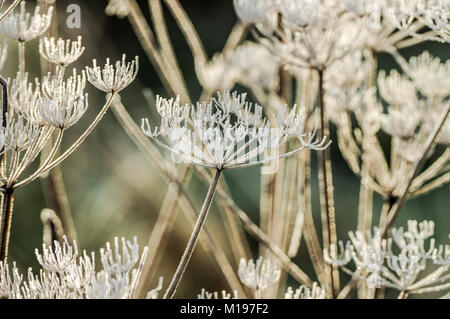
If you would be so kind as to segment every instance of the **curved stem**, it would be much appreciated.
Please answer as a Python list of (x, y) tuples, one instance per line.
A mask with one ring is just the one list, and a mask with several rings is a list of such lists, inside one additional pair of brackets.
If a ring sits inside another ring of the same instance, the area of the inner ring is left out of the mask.
[(5, 189), (3, 193), (2, 203), (1, 210), (0, 238), (1, 242), (0, 243), (0, 262), (6, 263), (7, 261), (9, 241), (11, 229), (11, 225), (13, 210), (13, 204), (14, 200), (13, 193), (14, 189)]
[(221, 170), (217, 169), (213, 180), (210, 186), (205, 200), (202, 208), (199, 215), (195, 226), (185, 250), (170, 284), (164, 296), (164, 299), (172, 299), (181, 280), (189, 262), (193, 254), (194, 249), (198, 240), (200, 233), (205, 223), (208, 212), (212, 202), (219, 179), (221, 174)]

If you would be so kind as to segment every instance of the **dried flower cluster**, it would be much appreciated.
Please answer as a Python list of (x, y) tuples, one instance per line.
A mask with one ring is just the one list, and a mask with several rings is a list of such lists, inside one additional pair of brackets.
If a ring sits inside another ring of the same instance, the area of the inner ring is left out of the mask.
[[(20, 274), (15, 264), (11, 267), (0, 262), (0, 297), (10, 299), (127, 299), (132, 298), (139, 277), (142, 264), (147, 252), (147, 247), (140, 253), (136, 237), (133, 241), (115, 238), (114, 246), (107, 242), (106, 247), (100, 250), (100, 257), (102, 270), (96, 272), (95, 253), (88, 254), (85, 250), (80, 255), (76, 242), (70, 244), (65, 237), (62, 244), (55, 241), (53, 247), (49, 247), (44, 244), (41, 254), (36, 248), (36, 255), (41, 268), (36, 276), (30, 267), (26, 276)], [(149, 292), (147, 298), (151, 299), (156, 298), (161, 287)]]

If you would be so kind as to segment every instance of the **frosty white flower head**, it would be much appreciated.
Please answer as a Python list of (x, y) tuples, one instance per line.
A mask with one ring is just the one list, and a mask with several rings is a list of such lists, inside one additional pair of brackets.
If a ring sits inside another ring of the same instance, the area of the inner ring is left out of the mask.
[[(219, 93), (217, 98), (213, 98), (208, 102), (198, 102), (196, 108), (192, 105), (181, 105), (179, 98), (168, 100), (157, 97), (157, 109), (161, 116), (161, 126), (151, 129), (148, 119), (142, 119), (142, 129), (146, 135), (154, 139), (158, 144), (172, 152), (177, 157), (186, 162), (210, 168), (215, 168), (220, 170), (252, 166), (262, 164), (273, 160), (287, 157), (303, 149), (308, 148), (321, 151), (329, 145), (324, 137), (322, 141), (315, 140), (315, 132), (304, 134), (302, 123), (302, 111), (299, 116), (295, 107), (289, 112), (280, 111), (277, 116), (280, 128), (272, 129), (263, 114), (262, 109), (258, 104), (253, 105), (247, 102), (245, 94), (240, 95), (226, 91), (223, 94)], [(296, 136), (300, 144), (295, 150), (271, 157), (266, 157), (267, 151), (276, 150), (285, 143), (291, 135)], [(160, 135), (167, 139), (167, 144), (159, 140)]]
[(46, 37), (40, 40), (39, 49), (40, 54), (48, 61), (51, 63), (62, 66), (67, 66), (78, 60), (80, 56), (84, 53), (85, 47), (81, 45), (82, 38), (80, 35), (76, 41), (59, 39), (51, 38)]
[(26, 2), (22, 1), (20, 4), (20, 10), (7, 16), (0, 24), (0, 31), (10, 38), (22, 42), (30, 41), (38, 37), (47, 31), (51, 24), (52, 16), (54, 10), (53, 6), (49, 6), (47, 13), (41, 13), (41, 8), (36, 5), (33, 15), (26, 11)]
[(303, 285), (294, 291), (293, 288), (289, 287), (286, 292), (284, 298), (287, 299), (325, 299), (326, 295), (326, 291), (315, 282), (314, 282), (311, 289), (308, 287)]
[(26, 119), (34, 124), (40, 124), (40, 120), (36, 113), (36, 108), (37, 102), (40, 96), (40, 82), (36, 79), (34, 84), (28, 81), (28, 73), (22, 74), (18, 72), (16, 78), (8, 80), (8, 99), (10, 111), (9, 113), (11, 117), (15, 112), (20, 115), (25, 117)]
[(197, 296), (198, 299), (238, 299), (238, 293), (237, 291), (233, 291), (233, 293), (229, 293), (223, 290), (220, 292), (215, 291), (213, 292), (208, 292), (207, 290), (203, 289), (201, 289), (201, 291)]
[(250, 260), (248, 261), (243, 258), (241, 258), (239, 266), (238, 273), (240, 280), (248, 287), (257, 291), (265, 290), (266, 289), (277, 283), (280, 277), (280, 271), (276, 264), (268, 259), (264, 259), (261, 255), (256, 261)]
[[(51, 247), (44, 245), (41, 254), (36, 248), (36, 256), (42, 267), (36, 276), (30, 267), (26, 280), (19, 272), (14, 263), (12, 269), (7, 265), (0, 263), (0, 295), (12, 299), (117, 299), (121, 298), (125, 299), (132, 298), (136, 284), (142, 268), (142, 260), (146, 257), (147, 248), (142, 251), (140, 265), (136, 268), (139, 257), (139, 250), (136, 240), (132, 242), (122, 239), (123, 246), (121, 251), (116, 238), (114, 250), (109, 244), (101, 253), (103, 269), (97, 272), (95, 268), (95, 253), (89, 255), (84, 251), (80, 256), (76, 241), (71, 245), (65, 236), (62, 243), (55, 241)], [(148, 298), (155, 298), (162, 287), (162, 279), (160, 279), (159, 286), (148, 293)]]
[(97, 65), (97, 61), (93, 59), (93, 67), (87, 67), (86, 71), (88, 79), (92, 84), (100, 90), (109, 93), (117, 93), (124, 89), (133, 82), (137, 75), (139, 67), (138, 57), (136, 56), (132, 62), (126, 62), (126, 55), (124, 54), (121, 61), (117, 61), (114, 65), (110, 63), (110, 59), (107, 59), (105, 66), (102, 68)]
[(102, 263), (108, 273), (118, 273), (116, 274), (124, 273), (130, 271), (139, 259), (139, 246), (137, 242), (137, 238), (135, 236), (133, 243), (129, 242), (122, 238), (122, 254), (120, 254), (120, 250), (119, 239), (116, 237), (114, 241), (114, 251), (108, 241), (106, 244), (106, 249), (103, 248), (100, 250)]
[(84, 92), (86, 85), (86, 74), (84, 70), (79, 75), (76, 69), (73, 69), (72, 73), (66, 80), (62, 81), (62, 72), (61, 67), (57, 67), (56, 75), (51, 74), (47, 74), (43, 79), (42, 84), (42, 92), (45, 97), (52, 99), (64, 99), (70, 97), (76, 98), (82, 96)]
[(105, 10), (106, 14), (111, 16), (115, 15), (120, 18), (123, 18), (129, 15), (130, 11), (130, 7), (129, 0), (109, 0), (108, 4)]

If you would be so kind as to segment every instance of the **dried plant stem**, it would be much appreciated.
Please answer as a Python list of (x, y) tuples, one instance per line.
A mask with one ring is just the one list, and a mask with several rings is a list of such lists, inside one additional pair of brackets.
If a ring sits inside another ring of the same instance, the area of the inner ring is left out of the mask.
[(14, 199), (14, 194), (13, 196), (14, 190), (11, 188), (6, 188), (2, 193), (1, 212), (0, 239), (1, 239), (0, 246), (0, 262), (7, 263), (9, 241), (11, 230), (11, 224), (12, 220)]
[[(335, 214), (333, 190), (333, 186), (330, 155), (330, 149), (328, 148), (323, 151), (318, 153), (319, 161), (319, 178), (321, 198), (323, 232), (324, 248), (328, 248), (332, 245), (337, 245), (337, 240)], [(321, 139), (329, 135), (329, 130), (328, 119), (326, 113), (324, 99), (324, 69), (318, 69), (319, 85), (319, 95), (318, 100), (320, 111)], [(339, 271), (337, 265), (330, 265), (330, 282), (330, 294), (334, 300), (339, 291)]]
[(394, 203), (390, 209), (387, 215), (386, 223), (383, 228), (383, 234), (387, 235), (405, 202), (409, 193), (410, 188), (413, 183), (415, 178), (417, 177), (425, 163), (429, 152), (436, 139), (439, 135), (447, 119), (450, 112), (450, 103), (448, 103), (446, 107), (438, 121), (432, 133), (431, 133), (424, 146), (417, 161), (416, 161), (412, 167), (411, 173), (408, 179), (408, 181), (403, 191)]
[(0, 17), (0, 22), (4, 20), (17, 6), (22, 0), (15, 0)]
[[(358, 230), (362, 231), (364, 234), (371, 229), (372, 225), (373, 213), (373, 190), (361, 182), (360, 189), (359, 201), (358, 214)], [(367, 82), (367, 86), (371, 88), (376, 86), (376, 81), (378, 69), (378, 55), (376, 51), (372, 48), (370, 58), (370, 62), (371, 68)], [(369, 175), (369, 169), (364, 160), (361, 165), (361, 169), (360, 174), (362, 179)], [(366, 143), (370, 143), (370, 140), (364, 139), (363, 142)], [(367, 147), (363, 147), (364, 150)]]
[[(242, 226), (238, 218), (232, 213), (230, 208), (221, 201), (218, 201), (221, 207), (220, 212), (223, 218), (229, 239), (233, 254), (235, 258), (236, 263), (240, 263), (239, 262), (241, 258), (246, 258), (248, 261), (252, 256), (248, 241), (245, 234)], [(221, 180), (218, 187), (222, 189), (228, 193), (230, 193), (227, 184)]]
[(185, 37), (194, 57), (194, 61), (201, 64), (206, 62), (208, 60), (206, 55), (205, 50), (199, 36), (195, 29), (188, 15), (185, 11), (181, 5), (178, 0), (164, 0), (178, 24)]
[[(149, 248), (149, 252), (144, 263), (141, 276), (141, 279), (138, 283), (136, 289), (136, 298), (142, 297), (145, 293), (145, 283), (151, 281), (153, 276), (154, 271), (159, 260), (157, 256), (164, 246), (165, 242), (164, 237), (166, 234), (171, 233), (176, 219), (176, 213), (178, 198), (180, 194), (179, 184), (171, 182), (169, 186), (158, 216), (147, 244)], [(185, 181), (187, 170), (183, 168), (178, 178), (181, 182)]]
[(221, 174), (221, 170), (217, 169), (212, 182), (210, 186), (205, 200), (199, 215), (195, 226), (187, 245), (182, 257), (179, 263), (175, 273), (167, 290), (164, 296), (164, 299), (172, 299), (181, 280), (192, 256), (201, 231), (203, 227), (216, 190), (219, 179)]
[(311, 170), (310, 165), (312, 152), (306, 149), (303, 153), (304, 158), (305, 158), (299, 171), (299, 177), (300, 189), (302, 193), (300, 197), (303, 203), (304, 223), (304, 233), (305, 243), (314, 268), (316, 274), (320, 283), (325, 286), (329, 285), (327, 274), (325, 268), (327, 266), (324, 261), (322, 250), (315, 226), (311, 205)]
[[(308, 287), (312, 287), (312, 280), (299, 268), (279, 246), (275, 244), (271, 238), (264, 232), (248, 217), (246, 213), (237, 206), (227, 192), (219, 186), (217, 189), (217, 198), (219, 202), (223, 206), (229, 207), (231, 212), (239, 218), (243, 226), (251, 236), (252, 236), (268, 248), (278, 260), (286, 271), (290, 273), (292, 277), (300, 283), (307, 285)], [(198, 167), (194, 167), (199, 177), (206, 182), (211, 182), (211, 177), (205, 170)]]
[[(184, 181), (180, 179), (180, 175), (174, 173), (175, 169), (169, 165), (164, 160), (158, 151), (154, 146), (142, 132), (130, 116), (120, 101), (120, 96), (117, 96), (112, 105), (112, 109), (117, 118), (126, 132), (134, 142), (143, 152), (154, 166), (155, 164), (160, 172), (167, 178), (170, 183), (176, 184), (179, 192), (177, 197), (172, 197), (173, 200), (177, 199), (180, 206), (187, 217), (195, 223), (196, 214), (192, 204), (188, 197), (183, 185)], [(222, 251), (219, 244), (210, 233), (206, 225), (204, 233), (207, 237), (203, 246), (209, 250), (216, 261), (217, 266), (219, 267), (231, 288), (238, 291), (240, 296), (245, 296), (245, 293), (240, 283), (226, 257)], [(145, 287), (145, 279), (139, 281), (139, 289), (136, 296), (141, 296)], [(172, 215), (173, 220), (175, 217), (175, 213), (161, 210), (165, 214)], [(146, 258), (146, 263), (149, 262), (155, 264), (150, 258)], [(171, 222), (169, 221), (166, 226), (170, 228)], [(170, 232), (168, 228), (164, 231)], [(157, 238), (155, 234), (155, 238), (155, 242)], [(199, 240), (202, 241), (202, 236)]]
[(26, 64), (25, 55), (25, 42), (23, 41), (18, 41), (18, 57), (19, 63), (18, 70), (20, 73), (23, 78), (25, 75)]

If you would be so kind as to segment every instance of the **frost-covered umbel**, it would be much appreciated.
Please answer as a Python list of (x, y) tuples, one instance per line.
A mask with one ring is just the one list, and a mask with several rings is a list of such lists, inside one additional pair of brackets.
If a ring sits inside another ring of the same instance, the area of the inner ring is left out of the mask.
[[(326, 138), (320, 141), (315, 139), (315, 132), (307, 134), (303, 133), (302, 112), (298, 115), (295, 107), (288, 113), (281, 109), (277, 115), (278, 129), (272, 129), (263, 114), (262, 107), (247, 102), (245, 94), (240, 95), (226, 91), (218, 94), (217, 98), (212, 98), (209, 103), (199, 102), (196, 107), (192, 105), (181, 105), (179, 98), (167, 100), (160, 97), (157, 98), (157, 108), (161, 118), (161, 126), (151, 129), (148, 119), (142, 119), (142, 129), (146, 135), (152, 138), (160, 145), (169, 150), (183, 161), (209, 168), (224, 169), (238, 168), (262, 164), (272, 160), (287, 157), (306, 148), (317, 150), (322, 150), (327, 147)], [(287, 142), (291, 135), (295, 135), (300, 144), (296, 149), (287, 153), (269, 156), (265, 156), (266, 152), (274, 151)], [(159, 140), (160, 135), (167, 139), (167, 145)]]
[(51, 24), (53, 10), (53, 6), (49, 6), (47, 13), (41, 13), (41, 7), (36, 6), (33, 14), (26, 11), (26, 2), (22, 1), (20, 4), (20, 10), (9, 15), (0, 23), (0, 31), (8, 37), (20, 42), (24, 42), (32, 40), (40, 36), (47, 31)]
[(69, 40), (50, 38), (46, 37), (40, 40), (39, 49), (40, 54), (48, 61), (54, 64), (66, 67), (77, 60), (85, 52), (85, 47), (81, 43), (83, 37), (79, 36), (76, 41)]
[[(384, 239), (382, 231), (375, 227), (373, 233), (349, 232), (350, 241), (345, 245), (340, 241), (340, 254), (336, 246), (331, 246), (330, 250), (324, 249), (325, 260), (329, 263), (335, 264), (343, 268), (345, 272), (367, 282), (368, 287), (385, 287), (395, 289), (407, 294), (419, 294), (443, 291), (450, 287), (450, 276), (449, 272), (450, 264), (450, 245), (436, 247), (435, 241), (432, 237), (434, 233), (434, 223), (430, 221), (419, 222), (410, 220), (406, 231), (403, 227), (392, 229), (392, 238)], [(437, 265), (434, 271), (428, 274), (423, 273), (429, 263)], [(345, 267), (352, 260), (356, 267), (355, 273)]]
[(96, 64), (98, 63), (94, 58), (93, 67), (87, 67), (86, 71), (88, 79), (95, 87), (102, 91), (109, 93), (117, 93), (126, 88), (136, 77), (139, 67), (138, 59), (137, 55), (132, 62), (126, 62), (126, 55), (124, 54), (121, 61), (117, 61), (115, 64), (111, 64), (109, 57), (106, 61), (106, 65), (102, 68)]
[(266, 289), (277, 283), (280, 278), (280, 270), (274, 262), (268, 259), (264, 259), (261, 255), (256, 261), (250, 260), (248, 261), (243, 258), (240, 261), (238, 272), (239, 277), (242, 282), (248, 287), (258, 292)]
[[(65, 237), (62, 245), (55, 240), (53, 248), (43, 245), (42, 253), (35, 249), (38, 261), (42, 267), (36, 276), (30, 268), (26, 276), (19, 273), (15, 263), (11, 267), (0, 262), (0, 296), (9, 299), (127, 299), (132, 298), (141, 270), (142, 263), (147, 253), (146, 247), (140, 255), (137, 239), (131, 241), (115, 238), (113, 246), (108, 242), (105, 248), (100, 250), (100, 257), (102, 268), (99, 272), (95, 268), (95, 253), (88, 254), (84, 250), (81, 255), (75, 242), (71, 245)], [(160, 287), (148, 293), (148, 298), (156, 298)]]

